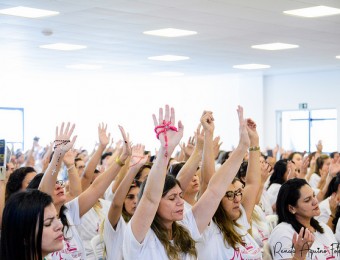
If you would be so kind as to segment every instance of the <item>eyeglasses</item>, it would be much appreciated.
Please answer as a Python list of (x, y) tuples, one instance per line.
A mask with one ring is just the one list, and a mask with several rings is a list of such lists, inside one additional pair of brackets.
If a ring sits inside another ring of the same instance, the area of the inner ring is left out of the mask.
[(65, 188), (65, 182), (62, 180), (58, 180), (57, 179), (56, 184), (61, 185), (59, 186), (63, 188), (64, 186)]
[(236, 196), (240, 196), (242, 199), (242, 193), (241, 189), (239, 189), (235, 191), (227, 191), (225, 195), (226, 198), (227, 196), (228, 200), (232, 201), (234, 200)]

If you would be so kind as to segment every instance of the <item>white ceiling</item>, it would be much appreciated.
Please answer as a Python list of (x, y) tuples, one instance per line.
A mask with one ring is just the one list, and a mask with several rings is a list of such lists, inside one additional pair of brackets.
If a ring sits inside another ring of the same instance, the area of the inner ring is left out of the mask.
[[(47, 69), (59, 71), (70, 71), (64, 67), (69, 64), (84, 63), (103, 65), (102, 71), (112, 73), (128, 73), (145, 74), (161, 71), (177, 71), (189, 75), (216, 74), (245, 72), (232, 68), (233, 65), (248, 63), (270, 64), (272, 68), (262, 71), (266, 75), (307, 71), (340, 69), (340, 60), (334, 57), (340, 54), (340, 15), (311, 19), (284, 15), (282, 11), (319, 5), (324, 5), (340, 8), (340, 1), (294, 0), (90, 0), (61, 0), (57, 1), (47, 0), (29, 1), (12, 0), (8, 1), (0, 1), (0, 9), (21, 5), (31, 7), (59, 11), (60, 15), (45, 18), (33, 19), (4, 15), (0, 15), (0, 63), (3, 67), (7, 64), (15, 64), (43, 71)], [(176, 38), (166, 38), (144, 35), (143, 31), (159, 29), (169, 27), (197, 31), (198, 35)], [(60, 51), (41, 49), (38, 45), (60, 42), (88, 45), (87, 49), (75, 51)], [(301, 45), (300, 48), (281, 51), (268, 51), (252, 49), (250, 45), (279, 42)], [(157, 56), (167, 54), (190, 56), (190, 60), (175, 62), (166, 62), (147, 60), (148, 56)], [(53, 34), (48, 37), (41, 32), (46, 29), (52, 30)]]

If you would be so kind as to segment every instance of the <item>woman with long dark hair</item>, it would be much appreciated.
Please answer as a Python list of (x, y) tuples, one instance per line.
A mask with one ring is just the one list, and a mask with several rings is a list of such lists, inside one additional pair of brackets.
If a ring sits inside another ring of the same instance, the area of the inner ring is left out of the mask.
[(313, 190), (305, 179), (294, 178), (289, 180), (282, 185), (279, 191), (276, 205), (278, 217), (278, 224), (273, 230), (270, 236), (269, 241), (271, 251), (274, 260), (279, 259), (336, 259), (338, 255), (334, 250), (336, 250), (336, 239), (331, 229), (325, 224), (316, 220), (315, 217), (320, 215), (320, 211), (318, 201)]
[(3, 219), (1, 231), (1, 247), (0, 254), (2, 260), (42, 260), (47, 254), (63, 249), (63, 234), (62, 230), (63, 226), (57, 216), (57, 212), (52, 202), (52, 198), (48, 195), (38, 190), (28, 190), (13, 194), (7, 201), (6, 205), (3, 212)]

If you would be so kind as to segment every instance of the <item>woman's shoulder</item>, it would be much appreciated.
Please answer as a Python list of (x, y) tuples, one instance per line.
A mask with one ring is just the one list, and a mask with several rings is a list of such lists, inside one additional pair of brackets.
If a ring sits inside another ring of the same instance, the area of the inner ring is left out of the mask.
[(273, 234), (278, 233), (293, 233), (295, 232), (291, 224), (290, 224), (286, 222), (282, 222), (275, 226), (275, 227), (272, 231), (271, 233)]

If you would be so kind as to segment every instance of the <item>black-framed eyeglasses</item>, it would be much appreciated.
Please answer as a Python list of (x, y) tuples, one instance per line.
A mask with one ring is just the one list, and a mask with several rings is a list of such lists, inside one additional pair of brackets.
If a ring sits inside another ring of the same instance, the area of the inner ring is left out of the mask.
[(236, 198), (234, 197), (240, 196), (242, 199), (242, 191), (243, 190), (239, 189), (235, 191), (227, 191), (225, 195), (226, 198), (227, 196), (228, 200), (232, 201)]
[(65, 182), (62, 180), (57, 180), (56, 183), (57, 184), (61, 186), (62, 188), (65, 187)]

